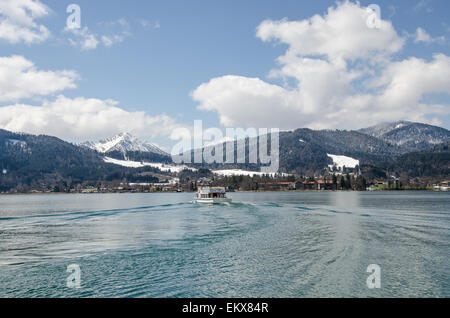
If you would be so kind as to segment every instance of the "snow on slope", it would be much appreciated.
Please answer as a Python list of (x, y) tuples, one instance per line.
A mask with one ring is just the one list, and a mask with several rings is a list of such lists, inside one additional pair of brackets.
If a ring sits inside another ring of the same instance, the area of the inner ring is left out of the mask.
[(340, 169), (341, 169), (345, 166), (347, 168), (354, 168), (357, 166), (359, 166), (360, 162), (359, 160), (349, 157), (345, 156), (341, 156), (329, 154), (326, 155), (331, 158), (333, 161), (334, 165), (330, 165), (329, 167), (332, 168), (335, 166)]
[[(197, 171), (197, 169), (183, 165), (171, 165), (159, 163), (155, 163), (141, 162), (120, 160), (108, 157), (104, 157), (104, 162), (131, 168), (140, 168), (148, 166), (160, 169), (161, 171), (166, 172), (170, 171), (173, 173), (178, 173), (186, 169), (193, 171)], [(211, 171), (215, 174), (221, 176), (258, 176), (267, 175), (267, 173), (253, 171), (249, 171), (238, 169), (231, 169), (229, 170), (219, 170)], [(274, 173), (268, 174), (272, 176), (275, 174)], [(283, 173), (282, 176), (289, 176)]]
[(406, 121), (399, 121), (395, 122), (391, 122), (383, 123), (370, 127), (358, 130), (361, 132), (378, 138), (382, 138), (382, 136), (387, 134), (397, 129), (400, 129), (407, 126), (411, 125), (415, 124), (414, 123)]
[(105, 157), (104, 160), (107, 163), (109, 163), (125, 167), (134, 168), (140, 168), (146, 166), (142, 163), (140, 162), (131, 161), (119, 160), (113, 158), (107, 157)]
[(148, 152), (155, 153), (161, 155), (168, 156), (168, 154), (164, 151), (154, 144), (146, 142), (140, 140), (128, 133), (122, 133), (111, 138), (102, 140), (98, 142), (88, 142), (81, 144), (81, 145), (97, 151), (101, 153), (105, 153), (113, 151), (118, 151), (122, 153), (126, 153), (131, 151), (142, 152)]
[(130, 161), (120, 160), (108, 157), (105, 157), (104, 160), (107, 163), (109, 163), (125, 167), (134, 168), (140, 168), (148, 166), (159, 169), (162, 171), (166, 172), (170, 171), (174, 173), (178, 173), (186, 169), (193, 171), (194, 171), (198, 170), (184, 165), (171, 165), (159, 163), (138, 162), (134, 161)]

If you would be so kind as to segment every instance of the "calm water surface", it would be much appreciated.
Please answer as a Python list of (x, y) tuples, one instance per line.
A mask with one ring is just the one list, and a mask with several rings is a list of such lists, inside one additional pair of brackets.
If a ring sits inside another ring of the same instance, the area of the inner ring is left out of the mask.
[[(415, 297), (450, 297), (450, 193), (413, 192), (371, 193), (343, 192), (315, 193), (232, 193), (234, 204), (219, 206), (192, 205), (193, 194), (34, 195), (18, 196), (0, 196), (0, 297)], [(367, 289), (367, 266), (376, 263), (381, 267), (381, 289)], [(81, 269), (81, 289), (66, 288), (67, 267), (77, 263)]]

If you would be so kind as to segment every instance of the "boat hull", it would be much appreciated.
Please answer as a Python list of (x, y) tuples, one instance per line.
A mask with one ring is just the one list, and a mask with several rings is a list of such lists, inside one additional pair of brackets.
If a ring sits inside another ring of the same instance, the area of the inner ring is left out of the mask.
[(228, 198), (203, 198), (201, 199), (195, 199), (194, 203), (207, 204), (216, 204), (231, 203), (232, 201), (232, 199)]

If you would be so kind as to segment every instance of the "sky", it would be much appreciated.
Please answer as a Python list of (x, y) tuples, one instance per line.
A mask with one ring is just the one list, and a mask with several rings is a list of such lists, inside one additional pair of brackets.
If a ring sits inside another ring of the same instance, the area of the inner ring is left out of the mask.
[[(0, 0), (0, 128), (28, 133), (53, 135), (74, 142), (110, 137), (121, 132), (128, 132), (168, 148), (175, 142), (179, 128), (191, 129), (195, 120), (203, 120), (203, 127), (279, 128), (285, 130), (305, 127), (316, 129), (358, 129), (386, 121), (407, 120), (429, 123), (450, 129), (450, 2), (446, 0), (362, 1), (219, 0), (128, 0)], [(66, 12), (70, 4), (76, 4), (80, 9), (80, 28), (69, 26), (67, 20), (75, 11)]]

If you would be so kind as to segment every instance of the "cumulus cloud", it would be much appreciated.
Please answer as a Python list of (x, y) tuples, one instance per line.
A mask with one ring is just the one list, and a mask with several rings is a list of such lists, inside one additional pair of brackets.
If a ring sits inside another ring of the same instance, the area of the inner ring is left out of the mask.
[(11, 43), (16, 43), (23, 42), (27, 44), (38, 43), (47, 39), (50, 35), (50, 31), (43, 25), (35, 21), (48, 15), (50, 11), (48, 7), (43, 4), (38, 0), (0, 0), (0, 39), (3, 39)]
[(401, 51), (406, 39), (399, 36), (389, 21), (380, 20), (376, 27), (372, 27), (367, 23), (371, 11), (357, 3), (347, 1), (330, 8), (324, 16), (315, 15), (309, 19), (298, 21), (289, 21), (285, 19), (279, 21), (265, 20), (258, 27), (255, 35), (263, 41), (287, 45), (287, 51), (277, 59), (277, 67), (269, 72), (269, 79), (286, 83), (282, 85), (268, 82), (261, 79), (230, 75), (214, 78), (200, 86), (191, 93), (193, 100), (199, 103), (198, 109), (217, 112), (223, 125), (232, 126), (277, 127), (283, 129), (291, 129), (305, 126), (312, 128), (358, 128), (382, 121), (405, 119), (426, 122), (429, 115), (449, 113), (449, 105), (426, 104), (425, 97), (433, 93), (447, 93), (450, 82), (450, 70), (449, 57), (443, 54), (435, 55), (431, 61), (413, 58), (397, 62), (395, 54)]
[[(220, 120), (223, 125), (228, 126), (232, 126), (240, 122), (244, 122), (252, 126), (259, 124), (267, 124), (259, 127), (269, 127), (270, 124), (282, 124), (276, 120), (285, 118), (289, 116), (289, 107), (294, 105), (289, 102), (291, 93), (280, 86), (269, 84), (257, 78), (250, 78), (231, 75), (213, 79), (209, 82), (201, 85), (192, 93), (192, 98), (200, 103), (199, 110), (217, 111), (220, 115)], [(282, 113), (277, 116), (269, 116), (277, 111), (273, 108), (275, 107)]]
[(20, 104), (0, 107), (0, 128), (17, 132), (24, 132), (34, 134), (46, 134), (69, 140), (91, 140), (108, 137), (121, 132), (129, 132), (138, 136), (143, 137), (170, 136), (174, 130), (180, 126), (171, 117), (164, 115), (150, 116), (144, 112), (130, 112), (118, 107), (118, 102), (111, 100), (89, 99), (82, 97), (73, 99), (60, 95), (53, 101), (46, 101), (41, 105), (37, 106)]
[(271, 41), (286, 44), (290, 47), (284, 56), (279, 59), (282, 63), (293, 57), (313, 55), (326, 56), (332, 61), (351, 60), (369, 57), (373, 55), (391, 54), (397, 52), (402, 48), (404, 40), (398, 36), (390, 21), (381, 20), (378, 28), (367, 26), (372, 12), (350, 2), (346, 2), (330, 8), (325, 16), (315, 15), (309, 19), (298, 21), (289, 21), (285, 19), (279, 21), (267, 20), (262, 22), (257, 29), (257, 37), (266, 42)]
[[(32, 62), (21, 56), (12, 56), (10, 57), (0, 57), (0, 101), (8, 105), (0, 106), (0, 129), (5, 129), (10, 131), (52, 135), (69, 140), (84, 140), (104, 138), (123, 132), (129, 132), (141, 137), (171, 136), (176, 129), (184, 126), (180, 125), (172, 118), (164, 114), (152, 116), (142, 111), (131, 112), (120, 108), (117, 101), (82, 97), (70, 98), (60, 95), (53, 99), (48, 99), (49, 96), (65, 89), (76, 87), (75, 82), (79, 77), (75, 71), (39, 71)], [(45, 100), (37, 105), (23, 104), (19, 100), (40, 97), (47, 96)]]
[(74, 37), (73, 38), (69, 38), (69, 41), (72, 46), (77, 46), (81, 48), (81, 50), (92, 50), (97, 48), (99, 43), (99, 41), (96, 35), (90, 31), (88, 27), (85, 27), (81, 28), (66, 28), (65, 30), (66, 32), (70, 32)]
[(16, 101), (21, 99), (47, 95), (56, 93), (65, 89), (76, 88), (75, 82), (79, 77), (75, 71), (64, 70), (58, 71), (46, 71), (38, 70), (32, 62), (21, 56), (13, 56), (9, 57), (0, 57), (0, 102), (7, 102)]
[(436, 37), (434, 37), (434, 38), (427, 33), (423, 28), (419, 27), (419, 29), (418, 27), (414, 36), (414, 41), (415, 43), (419, 43), (422, 42), (427, 44), (434, 43), (441, 43), (439, 44), (445, 43), (446, 39), (444, 36)]

